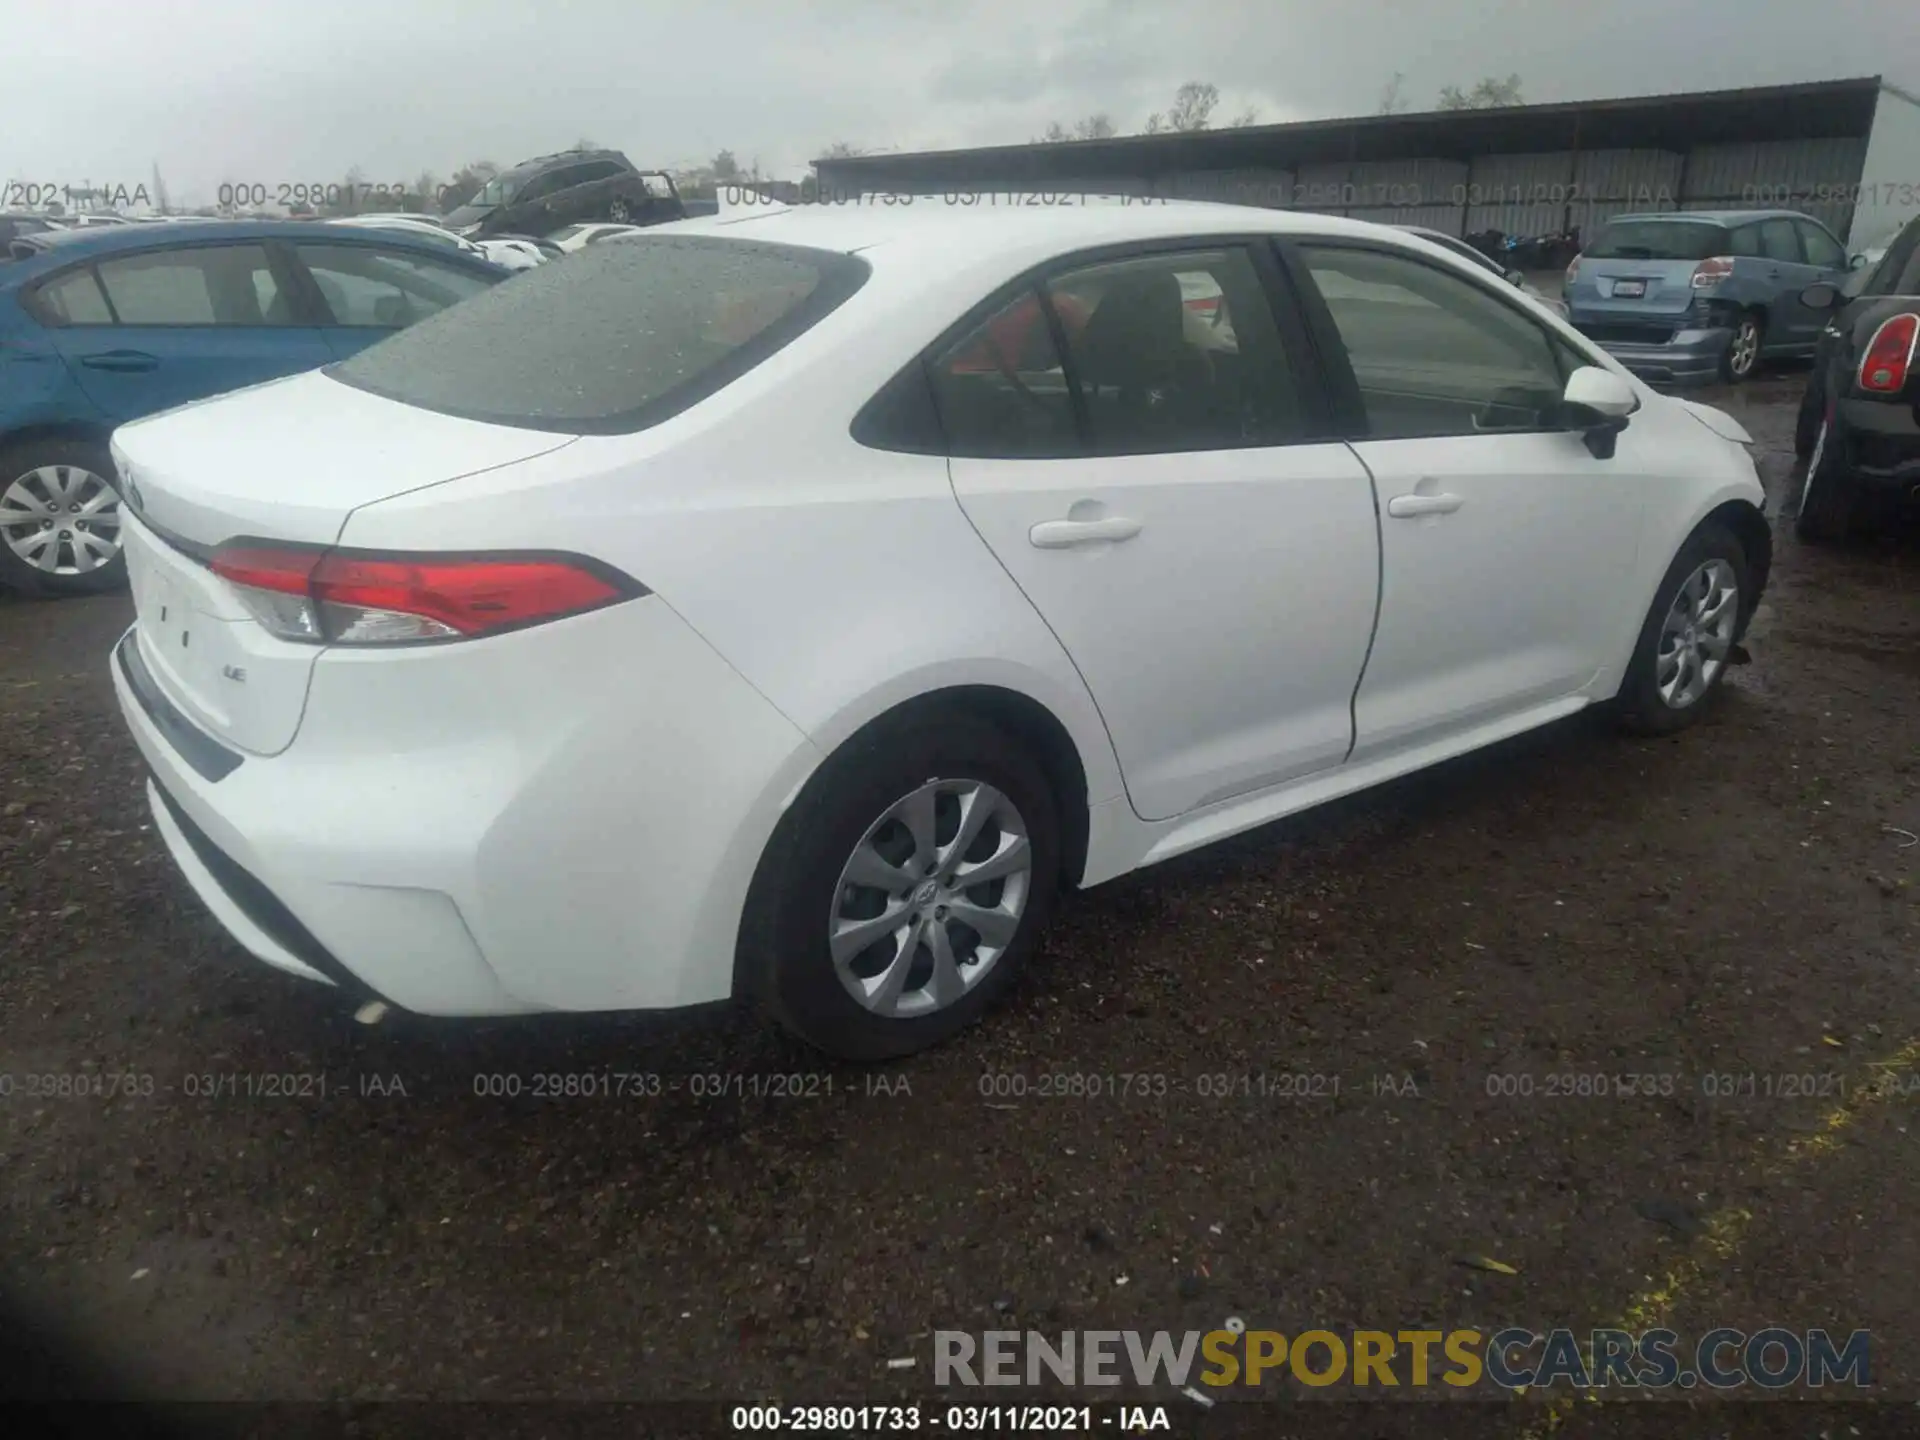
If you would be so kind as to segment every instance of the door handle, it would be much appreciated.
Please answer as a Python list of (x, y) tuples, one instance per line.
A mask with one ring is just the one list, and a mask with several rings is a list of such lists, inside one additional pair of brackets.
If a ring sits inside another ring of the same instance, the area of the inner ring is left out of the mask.
[(117, 350), (81, 357), (80, 364), (88, 368), (121, 373), (134, 373), (152, 371), (160, 363), (158, 357), (142, 352), (127, 350)]
[(1124, 517), (1110, 517), (1096, 520), (1054, 520), (1037, 523), (1030, 529), (1029, 536), (1032, 546), (1045, 549), (1057, 549), (1101, 541), (1117, 542), (1131, 539), (1140, 533), (1143, 527), (1140, 521)]
[(1427, 495), (1423, 494), (1406, 494), (1391, 498), (1388, 505), (1388, 514), (1395, 518), (1414, 518), (1430, 515), (1448, 514), (1458, 510), (1464, 503), (1463, 497), (1449, 493)]

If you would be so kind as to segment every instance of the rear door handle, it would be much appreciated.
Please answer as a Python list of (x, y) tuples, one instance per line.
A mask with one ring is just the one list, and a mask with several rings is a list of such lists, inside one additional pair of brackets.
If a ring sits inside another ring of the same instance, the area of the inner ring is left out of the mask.
[(1449, 493), (1427, 495), (1421, 494), (1407, 494), (1391, 498), (1388, 505), (1388, 514), (1395, 518), (1414, 518), (1430, 515), (1448, 514), (1457, 511), (1464, 503), (1463, 497)]
[(1140, 521), (1124, 517), (1110, 517), (1096, 520), (1052, 520), (1035, 524), (1029, 531), (1030, 543), (1037, 548), (1060, 549), (1088, 543), (1125, 541), (1138, 535), (1143, 527)]
[(134, 373), (152, 371), (160, 364), (158, 357), (144, 352), (125, 350), (117, 350), (81, 357), (80, 364), (88, 368), (123, 373)]

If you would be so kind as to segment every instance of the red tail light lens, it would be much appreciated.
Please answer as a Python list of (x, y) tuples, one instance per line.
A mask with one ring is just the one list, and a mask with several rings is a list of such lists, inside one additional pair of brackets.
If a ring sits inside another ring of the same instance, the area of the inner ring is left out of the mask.
[(1704, 259), (1698, 263), (1691, 277), (1691, 287), (1696, 290), (1712, 287), (1733, 274), (1734, 262), (1732, 257), (1721, 256)]
[(647, 593), (646, 588), (615, 570), (582, 557), (544, 554), (420, 555), (361, 554), (241, 540), (222, 545), (209, 562), (213, 571), (229, 582), (263, 626), (282, 639), (327, 644), (382, 644), (473, 638), (575, 615)]
[(1904, 313), (1889, 318), (1877, 328), (1862, 359), (1857, 378), (1859, 388), (1867, 393), (1888, 395), (1900, 393), (1906, 386), (1911, 373), (1917, 342), (1920, 338), (1920, 317), (1912, 313)]

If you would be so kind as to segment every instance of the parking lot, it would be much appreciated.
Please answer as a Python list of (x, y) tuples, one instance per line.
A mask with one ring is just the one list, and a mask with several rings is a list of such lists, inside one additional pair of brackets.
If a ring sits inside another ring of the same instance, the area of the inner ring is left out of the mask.
[[(201, 1398), (781, 1398), (850, 1401), (929, 1393), (933, 1329), (1212, 1329), (1232, 1315), (1271, 1329), (1641, 1325), (1870, 1329), (1878, 1398), (1920, 1400), (1920, 1225), (1910, 1211), (1920, 1097), (1902, 1083), (1919, 1052), (1920, 534), (1910, 527), (1836, 552), (1804, 549), (1776, 517), (1777, 567), (1749, 647), (1710, 721), (1672, 741), (1624, 741), (1587, 718), (1315, 815), (1069, 898), (1036, 972), (989, 1024), (926, 1056), (873, 1072), (824, 1064), (747, 1014), (443, 1024), (404, 1016), (363, 1027), (323, 992), (255, 965), (201, 911), (147, 823), (138, 757), (114, 706), (104, 655), (131, 615), (126, 598), (0, 605), (0, 887), (9, 921), (0, 986), (0, 1074), (118, 1074), (132, 1093), (0, 1098), (4, 1288), (115, 1370), (128, 1393)], [(1804, 372), (1780, 371), (1738, 392), (1706, 392), (1755, 432), (1774, 509), (1796, 476), (1788, 440)], [(533, 1099), (537, 1075), (635, 1075), (627, 1093)], [(1585, 1094), (1550, 1077), (1599, 1073), (1674, 1077), (1635, 1096)]]

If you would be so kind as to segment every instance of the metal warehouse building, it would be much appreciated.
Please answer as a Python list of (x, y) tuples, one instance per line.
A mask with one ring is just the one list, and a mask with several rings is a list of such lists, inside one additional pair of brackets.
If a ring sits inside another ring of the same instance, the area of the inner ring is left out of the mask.
[(909, 194), (1119, 194), (1213, 200), (1319, 211), (1384, 222), (1425, 225), (1461, 236), (1491, 229), (1522, 237), (1591, 229), (1614, 214), (1651, 210), (1784, 207), (1811, 213), (1855, 246), (1873, 243), (1920, 209), (1920, 97), (1871, 77), (1783, 86), (1492, 109), (1400, 114), (1099, 140), (826, 159), (816, 162), (820, 191), (828, 198), (878, 192)]

